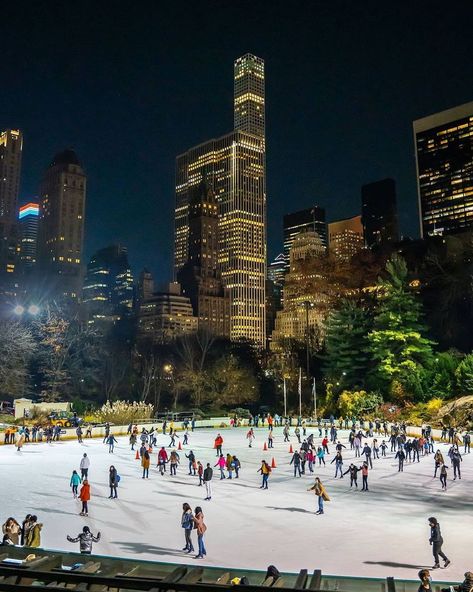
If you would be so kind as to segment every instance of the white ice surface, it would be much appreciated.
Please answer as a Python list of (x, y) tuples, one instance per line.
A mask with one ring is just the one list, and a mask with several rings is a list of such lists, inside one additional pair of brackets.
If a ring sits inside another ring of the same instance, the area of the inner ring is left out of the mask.
[[(239, 479), (220, 481), (215, 468), (212, 501), (204, 501), (205, 487), (198, 487), (198, 478), (188, 476), (184, 453), (192, 449), (200, 461), (215, 463), (213, 444), (216, 430), (198, 430), (190, 435), (190, 443), (181, 453), (181, 463), (176, 477), (160, 476), (155, 467), (157, 447), (153, 452), (149, 480), (142, 480), (140, 462), (130, 450), (127, 438), (120, 438), (112, 456), (101, 439), (87, 440), (81, 445), (74, 441), (45, 444), (26, 444), (20, 453), (12, 446), (0, 446), (0, 519), (2, 523), (10, 515), (21, 521), (26, 513), (35, 513), (43, 524), (42, 547), (78, 551), (78, 544), (67, 543), (66, 534), (76, 535), (85, 524), (102, 533), (102, 540), (93, 547), (98, 554), (187, 563), (197, 561), (182, 552), (184, 534), (180, 524), (182, 502), (203, 506), (207, 528), (206, 536), (207, 557), (202, 561), (207, 565), (264, 569), (272, 562), (282, 571), (320, 568), (325, 574), (385, 576), (414, 579), (419, 568), (433, 565), (427, 519), (431, 515), (438, 517), (444, 539), (444, 551), (452, 561), (452, 565), (434, 576), (443, 580), (461, 580), (464, 572), (472, 569), (473, 497), (471, 488), (473, 475), (473, 455), (464, 455), (461, 481), (452, 481), (453, 471), (449, 470), (448, 492), (442, 492), (438, 477), (433, 479), (433, 455), (422, 458), (420, 463), (406, 464), (404, 473), (398, 473), (393, 452), (386, 459), (375, 460), (369, 479), (369, 493), (349, 489), (348, 475), (335, 481), (332, 446), (324, 468), (316, 468), (331, 498), (322, 517), (315, 515), (316, 497), (306, 489), (313, 483), (313, 474), (294, 479), (287, 444), (283, 443), (282, 428), (275, 428), (275, 451), (262, 452), (266, 429), (258, 429), (252, 450), (248, 448), (245, 428), (222, 430), (224, 449), (238, 456), (242, 465)], [(84, 451), (92, 459), (89, 474), (92, 495), (88, 518), (79, 517), (80, 503), (73, 499), (69, 486), (72, 469), (77, 468)], [(270, 476), (269, 491), (260, 490), (260, 477), (257, 471), (263, 458), (269, 461), (274, 456), (278, 467)], [(121, 477), (118, 500), (108, 500), (108, 467), (114, 463)], [(355, 454), (348, 449), (344, 451), (345, 470)], [(169, 437), (159, 434), (158, 445), (169, 445)], [(346, 444), (347, 432), (343, 432), (341, 440)], [(445, 455), (449, 447), (438, 445)], [(296, 438), (291, 434), (291, 442), (295, 448)]]

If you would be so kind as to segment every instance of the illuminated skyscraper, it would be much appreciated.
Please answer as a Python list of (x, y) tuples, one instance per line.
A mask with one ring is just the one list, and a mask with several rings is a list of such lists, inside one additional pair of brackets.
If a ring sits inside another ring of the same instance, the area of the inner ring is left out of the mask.
[(14, 272), (17, 257), (18, 241), (18, 199), (21, 171), (23, 137), (21, 131), (8, 129), (0, 133), (0, 274)]
[(86, 188), (86, 176), (77, 156), (73, 150), (66, 150), (56, 155), (44, 175), (40, 191), (40, 219), (38, 245), (38, 262), (39, 278), (50, 296), (59, 299), (78, 300), (82, 285), (82, 256), (84, 232), (84, 223)]
[(189, 206), (189, 249), (188, 260), (178, 273), (178, 280), (181, 285), (183, 295), (190, 299), (194, 310), (194, 315), (198, 317), (199, 329), (204, 329), (217, 336), (230, 337), (230, 299), (229, 290), (223, 287), (218, 264), (218, 207), (213, 190), (203, 181), (194, 191)]
[(20, 261), (19, 265), (23, 272), (29, 270), (35, 266), (37, 259), (37, 246), (38, 232), (39, 210), (39, 202), (29, 202), (19, 208), (20, 248)]
[(189, 251), (189, 207), (193, 190), (204, 180), (213, 188), (218, 207), (218, 266), (224, 286), (229, 289), (231, 302), (230, 319), (230, 336), (233, 340), (244, 338), (264, 348), (265, 342), (266, 209), (264, 110), (264, 62), (259, 58), (248, 54), (235, 61), (234, 79), (235, 130), (224, 136), (199, 145), (177, 157), (174, 268), (175, 277), (186, 263)]
[(329, 247), (329, 251), (333, 254), (335, 258), (341, 261), (349, 262), (354, 255), (364, 247), (363, 228), (360, 215), (351, 218), (335, 221), (328, 224)]
[(89, 322), (104, 320), (109, 321), (118, 320), (124, 316), (130, 315), (133, 311), (134, 295), (133, 278), (128, 261), (127, 249), (121, 245), (112, 245), (96, 252), (92, 257), (87, 267), (87, 273), (84, 281), (82, 301), (87, 312)]
[(362, 219), (365, 243), (367, 247), (372, 248), (378, 246), (382, 247), (388, 244), (394, 243), (399, 240), (399, 234), (396, 191), (396, 185), (393, 179), (389, 178), (367, 184), (362, 186), (361, 192), (362, 210)]
[(453, 234), (473, 229), (473, 102), (472, 102), (417, 120), (413, 123), (416, 160), (421, 237), (436, 235)]
[(286, 261), (286, 270), (289, 270), (290, 262), (290, 251), (295, 238), (302, 232), (310, 231), (317, 233), (324, 247), (327, 247), (327, 229), (325, 219), (325, 210), (317, 205), (313, 207), (284, 215), (283, 223), (284, 254)]

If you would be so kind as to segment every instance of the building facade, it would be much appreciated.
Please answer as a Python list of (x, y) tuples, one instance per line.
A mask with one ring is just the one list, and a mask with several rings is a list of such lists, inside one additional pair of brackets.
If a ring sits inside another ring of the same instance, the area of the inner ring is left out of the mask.
[(325, 209), (318, 206), (313, 207), (284, 215), (283, 222), (284, 255), (286, 260), (286, 271), (289, 271), (290, 261), (290, 253), (292, 245), (296, 237), (302, 232), (311, 231), (317, 233), (323, 245), (327, 248), (327, 231), (325, 215)]
[(115, 321), (131, 314), (133, 310), (134, 296), (133, 276), (128, 261), (127, 249), (121, 245), (112, 245), (96, 252), (91, 258), (88, 264), (82, 292), (82, 300), (89, 322), (103, 321)]
[(394, 179), (387, 178), (379, 181), (368, 184), (362, 186), (361, 192), (362, 210), (362, 220), (365, 243), (368, 248), (382, 247), (399, 241), (399, 231), (397, 207), (396, 186)]
[(180, 284), (175, 281), (168, 285), (166, 290), (157, 292), (150, 298), (141, 304), (138, 313), (138, 340), (154, 343), (167, 343), (183, 335), (195, 333), (198, 329), (198, 319), (194, 314), (190, 299), (182, 294)]
[(193, 307), (194, 315), (198, 317), (199, 329), (203, 329), (217, 336), (230, 337), (230, 295), (229, 290), (223, 286), (218, 261), (218, 206), (213, 189), (203, 182), (195, 189), (189, 203), (188, 219), (189, 227), (189, 250), (187, 262), (178, 273), (178, 280), (181, 285), (183, 295), (189, 297)]
[(329, 252), (339, 261), (349, 262), (354, 255), (364, 247), (364, 242), (363, 227), (360, 215), (353, 217), (328, 223)]
[(309, 338), (311, 344), (311, 348), (316, 350), (323, 334), (323, 324), (328, 308), (328, 300), (326, 295), (319, 287), (322, 280), (319, 261), (326, 256), (327, 249), (321, 237), (315, 231), (307, 230), (295, 237), (290, 252), (290, 264), (289, 271), (285, 276), (283, 309), (277, 312), (271, 342), (271, 349), (275, 351), (281, 350), (285, 341), (292, 340), (302, 342)]
[(266, 268), (266, 195), (264, 117), (264, 63), (260, 58), (247, 54), (234, 63), (234, 131), (220, 138), (210, 140), (177, 157), (176, 168), (176, 186), (174, 272), (175, 279), (187, 261), (189, 250), (189, 206), (194, 189), (204, 180), (214, 190), (218, 211), (218, 266), (224, 287), (228, 289), (230, 296), (230, 339), (246, 339), (261, 347), (265, 346), (265, 290)]
[(38, 245), (38, 263), (39, 279), (43, 285), (43, 290), (48, 296), (69, 301), (77, 301), (80, 295), (82, 286), (82, 260), (84, 233), (84, 223), (86, 192), (86, 176), (77, 156), (73, 150), (66, 150), (56, 155), (44, 175), (40, 190), (40, 215)]
[(437, 235), (447, 235), (472, 230), (473, 226), (473, 102), (466, 104), (414, 121), (413, 125), (414, 135), (421, 237)]
[(2, 274), (9, 274), (14, 272), (19, 248), (18, 219), (18, 199), (20, 184), (23, 143), (22, 133), (18, 130), (8, 129), (0, 133), (0, 282)]
[(19, 235), (20, 239), (19, 262), (19, 269), (24, 272), (32, 270), (36, 264), (37, 260), (38, 222), (39, 224), (39, 203), (31, 201), (25, 204), (19, 208)]

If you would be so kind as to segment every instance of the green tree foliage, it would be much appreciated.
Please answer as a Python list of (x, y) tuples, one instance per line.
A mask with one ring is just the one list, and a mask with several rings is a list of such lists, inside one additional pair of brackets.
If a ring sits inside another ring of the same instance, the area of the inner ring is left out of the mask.
[(370, 363), (370, 357), (368, 335), (371, 325), (370, 318), (366, 310), (351, 301), (345, 300), (339, 309), (329, 315), (326, 327), (324, 367), (325, 374), (330, 381), (344, 388), (352, 389), (363, 385)]
[(457, 392), (457, 388), (455, 372), (462, 358), (456, 352), (441, 352), (436, 355), (427, 378), (428, 382), (427, 388), (430, 396), (440, 399), (446, 399)]
[(457, 385), (461, 395), (468, 394), (473, 394), (473, 354), (469, 354), (460, 362), (455, 372), (455, 376), (457, 381)]
[(370, 382), (374, 389), (386, 393), (390, 392), (393, 385), (400, 384), (404, 389), (407, 397), (420, 398), (425, 396), (424, 384), (425, 376), (425, 369), (430, 367), (433, 361), (432, 342), (425, 335), (426, 329), (421, 320), (421, 306), (409, 285), (407, 267), (405, 261), (395, 254), (386, 264), (386, 278), (378, 281), (378, 306), (375, 314), (373, 330), (368, 335), (372, 358), (375, 364), (370, 374)]
[(339, 397), (338, 408), (342, 416), (347, 417), (358, 417), (362, 416), (366, 413), (372, 412), (381, 404), (383, 399), (379, 394), (371, 392), (367, 392), (363, 390), (359, 391), (350, 391), (344, 390)]

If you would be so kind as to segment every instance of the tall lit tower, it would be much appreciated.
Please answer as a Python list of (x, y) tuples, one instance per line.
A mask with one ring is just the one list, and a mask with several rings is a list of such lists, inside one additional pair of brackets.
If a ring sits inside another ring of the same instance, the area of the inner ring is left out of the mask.
[(18, 215), (20, 231), (20, 266), (23, 272), (31, 270), (35, 266), (37, 258), (37, 244), (38, 232), (39, 210), (39, 203), (36, 201), (30, 201), (19, 208), (19, 215)]
[(191, 149), (176, 158), (176, 190), (174, 266), (175, 278), (186, 262), (189, 251), (189, 207), (194, 189), (205, 179), (213, 189), (218, 207), (218, 267), (224, 286), (230, 291), (230, 336), (233, 340), (246, 339), (261, 347), (265, 346), (266, 210), (265, 140), (264, 133), (264, 61), (248, 53), (234, 62), (234, 131), (222, 137), (210, 140)]
[(44, 175), (40, 191), (40, 219), (38, 243), (38, 268), (50, 295), (56, 298), (75, 301), (79, 298), (82, 285), (82, 259), (86, 189), (86, 176), (77, 156), (73, 150), (66, 150), (56, 155)]
[(234, 62), (234, 129), (244, 131), (265, 138), (265, 83), (264, 62), (262, 59), (250, 54), (246, 54)]
[(0, 274), (7, 272), (13, 272), (15, 268), (18, 239), (17, 233), (18, 199), (21, 171), (23, 136), (19, 130), (8, 129), (0, 133)]

